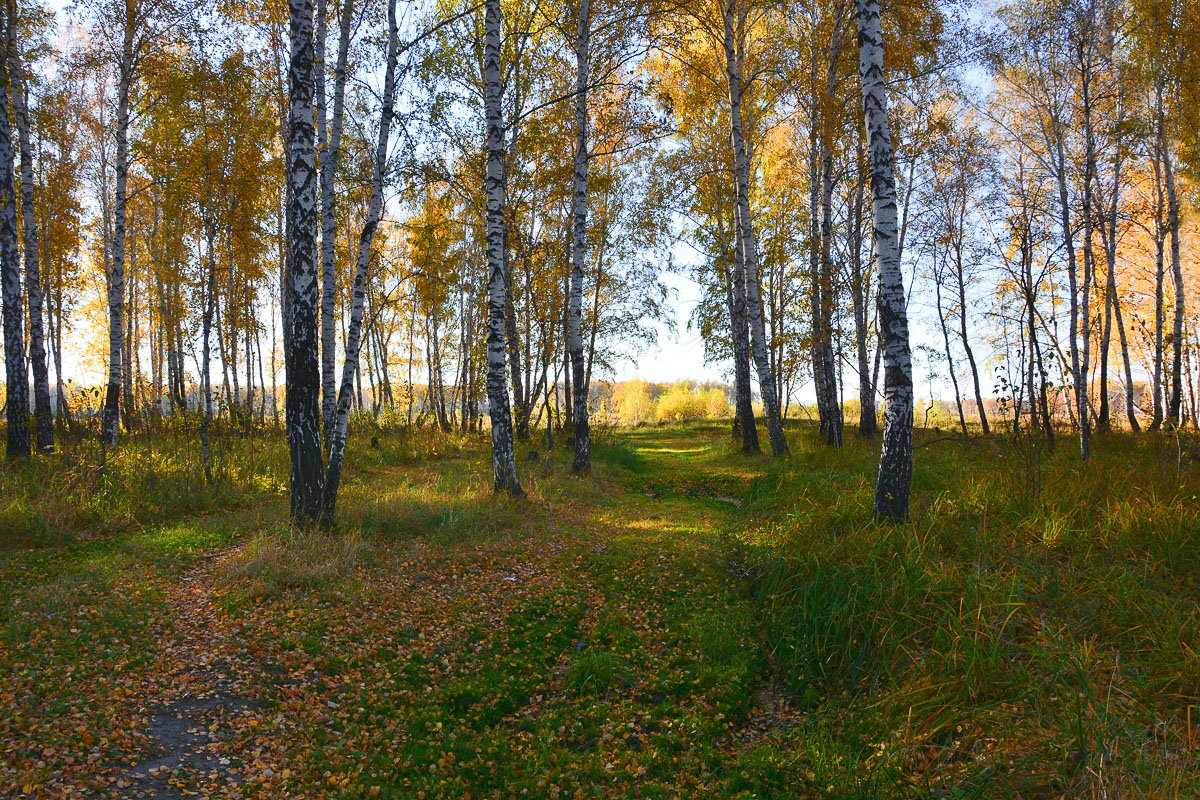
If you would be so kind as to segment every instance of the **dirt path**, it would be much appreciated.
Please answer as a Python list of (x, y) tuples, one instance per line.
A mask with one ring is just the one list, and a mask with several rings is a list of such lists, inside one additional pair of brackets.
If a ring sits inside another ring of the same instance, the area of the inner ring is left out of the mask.
[(240, 768), (215, 751), (220, 740), (241, 725), (239, 718), (253, 712), (254, 704), (245, 697), (247, 668), (245, 657), (225, 617), (216, 610), (211, 594), (211, 563), (216, 554), (210, 554), (197, 566), (189, 570), (170, 591), (170, 606), (173, 623), (162, 644), (162, 683), (159, 696), (139, 710), (147, 721), (146, 732), (149, 742), (144, 759), (128, 767), (128, 796), (158, 800), (172, 800), (186, 797), (180, 786), (197, 784), (223, 796), (234, 797), (240, 795)]
[[(720, 532), (737, 508), (746, 477), (710, 461), (708, 451), (688, 449), (684, 476), (664, 468), (677, 454), (650, 441), (629, 460), (640, 465), (636, 474), (602, 473), (590, 482), (550, 476), (526, 504), (503, 504), (485, 493), (473, 508), (474, 473), (455, 463), (381, 469), (367, 486), (393, 534), (299, 543), (251, 534), (217, 550), (200, 549), (156, 577), (151, 642), (140, 645), (119, 695), (133, 739), (107, 751), (125, 759), (107, 763), (118, 772), (91, 796), (178, 800), (186, 797), (255, 798), (394, 797), (568, 797), (571, 786), (613, 797), (662, 796), (721, 797), (742, 778), (741, 760), (774, 733), (798, 724), (798, 715), (761, 656), (758, 626), (723, 552)], [(422, 502), (438, 511), (403, 517)], [(342, 563), (337, 548), (362, 548)], [(404, 502), (378, 500), (393, 490)]]

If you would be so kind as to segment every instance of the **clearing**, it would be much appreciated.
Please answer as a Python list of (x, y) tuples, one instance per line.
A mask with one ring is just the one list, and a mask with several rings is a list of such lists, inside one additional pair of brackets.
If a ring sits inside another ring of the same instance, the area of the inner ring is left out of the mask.
[[(1106, 456), (1081, 477), (1069, 457), (1001, 443), (937, 443), (919, 452), (913, 524), (889, 530), (866, 523), (873, 449), (857, 442), (830, 453), (805, 429), (793, 429), (794, 455), (784, 464), (736, 455), (723, 427), (699, 426), (600, 433), (591, 480), (566, 475), (566, 450), (521, 454), (528, 501), (512, 502), (490, 496), (484, 441), (379, 432), (380, 447), (351, 446), (340, 534), (305, 537), (285, 529), (278, 441), (227, 453), (227, 473), (252, 488), (220, 497), (209, 513), (182, 515), (166, 500), (131, 502), (127, 521), (107, 532), (27, 542), (6, 552), (0, 572), (0, 792), (22, 797), (761, 798), (1183, 796), (1200, 791), (1191, 725), (1200, 726), (1195, 474), (1177, 475), (1169, 453), (1135, 486), (1097, 507)], [(1130, 468), (1132, 455), (1115, 442), (1110, 462)], [(157, 478), (191, 511), (195, 504), (167, 478)]]

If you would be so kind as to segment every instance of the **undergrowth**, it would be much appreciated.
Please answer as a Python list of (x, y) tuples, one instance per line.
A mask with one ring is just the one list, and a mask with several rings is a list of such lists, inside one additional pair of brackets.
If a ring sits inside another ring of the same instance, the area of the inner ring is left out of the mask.
[(1200, 475), (1162, 462), (1154, 440), (1114, 435), (1095, 438), (1090, 464), (1080, 465), (1073, 445), (1061, 439), (1054, 454), (1037, 442), (985, 439), (919, 444), (910, 523), (880, 527), (869, 520), (874, 444), (852, 438), (836, 453), (804, 434), (794, 437), (792, 458), (770, 464), (748, 490), (746, 516), (734, 523), (733, 539), (763, 618), (769, 648), (791, 692), (810, 712), (814, 725), (856, 745), (853, 770), (877, 777), (866, 796), (981, 796), (1177, 797), (1200, 792), (1192, 719), (1200, 696), (1200, 503)]
[[(234, 785), (243, 796), (458, 797), (952, 798), (1200, 797), (1200, 596), (1200, 480), (1190, 444), (1167, 437), (1096, 436), (1091, 463), (1081, 466), (1067, 436), (1054, 453), (1035, 441), (919, 433), (911, 520), (883, 527), (869, 521), (877, 444), (848, 435), (842, 450), (826, 448), (810, 425), (789, 424), (790, 457), (742, 457), (721, 424), (597, 431), (592, 477), (573, 477), (563, 435), (549, 454), (541, 435), (517, 450), (527, 501), (493, 496), (486, 435), (441, 432), (355, 418), (335, 531), (303, 534), (286, 526), (286, 444), (280, 431), (221, 430), (215, 438), (214, 481), (207, 484), (187, 427), (131, 436), (103, 461), (91, 438), (64, 439), (58, 451), (0, 472), (0, 522), (6, 548), (0, 568), (0, 682), (2, 773), (39, 798), (69, 786), (119, 787), (125, 761), (144, 757), (147, 700), (180, 685), (171, 654), (190, 628), (175, 604), (207, 591), (225, 637), (208, 643), (247, 671), (236, 679), (253, 701), (215, 746), (243, 770)], [(178, 786), (200, 794), (225, 792), (217, 777), (191, 776)]]

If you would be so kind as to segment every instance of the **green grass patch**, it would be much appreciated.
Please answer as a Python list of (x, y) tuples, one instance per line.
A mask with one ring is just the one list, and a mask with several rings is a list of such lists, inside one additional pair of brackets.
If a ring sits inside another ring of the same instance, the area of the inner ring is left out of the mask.
[[(202, 685), (238, 693), (238, 713), (204, 720), (216, 753), (238, 766), (241, 795), (422, 798), (933, 798), (1184, 797), (1200, 794), (1200, 476), (1189, 463), (1178, 472), (1172, 440), (1096, 436), (1091, 464), (1080, 467), (1068, 439), (1056, 450), (1003, 437), (958, 441), (919, 431), (911, 521), (880, 527), (869, 521), (877, 445), (848, 435), (842, 450), (826, 448), (810, 425), (789, 425), (791, 456), (744, 458), (721, 423), (599, 431), (590, 479), (571, 475), (566, 447), (518, 465), (530, 498), (519, 502), (492, 495), (486, 436), (442, 433), (356, 417), (336, 531), (304, 535), (285, 525), (286, 449), (280, 433), (219, 430), (215, 481), (204, 481), (186, 426), (131, 438), (103, 467), (83, 440), (16, 466), (0, 477), (0, 525), (10, 532), (0, 564), (0, 774), (35, 793), (54, 785), (119, 796), (128, 761), (149, 757), (148, 718), (178, 693)], [(216, 797), (229, 789), (201, 773), (179, 777), (181, 790)]]

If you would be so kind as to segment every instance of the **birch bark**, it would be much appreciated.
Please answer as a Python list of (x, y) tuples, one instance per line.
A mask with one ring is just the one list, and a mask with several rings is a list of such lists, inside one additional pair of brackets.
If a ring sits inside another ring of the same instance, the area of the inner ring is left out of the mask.
[(324, 479), (322, 512), (324, 521), (330, 523), (333, 519), (343, 464), (354, 377), (358, 369), (362, 327), (366, 296), (367, 273), (374, 238), (382, 212), (383, 202), (383, 182), (394, 110), (396, 65), (398, 50), (398, 31), (396, 15), (396, 0), (388, 0), (388, 36), (384, 88), (378, 137), (375, 150), (371, 193), (366, 220), (360, 236), (353, 282), (350, 321), (346, 336), (344, 362), (330, 441), (329, 457)]
[(587, 231), (588, 170), (589, 166), (587, 88), (589, 77), (590, 0), (580, 0), (578, 12), (578, 27), (575, 46), (576, 68), (575, 124), (576, 142), (574, 165), (572, 244), (572, 259), (567, 337), (573, 375), (574, 399), (574, 454), (572, 468), (574, 472), (584, 473), (590, 470), (590, 450), (587, 387), (581, 329), (582, 313), (583, 277), (586, 259)]
[[(334, 77), (333, 104), (327, 139), (324, 131), (319, 131), (321, 206), (321, 259), (322, 281), (321, 316), (322, 413), (323, 428), (328, 438), (334, 421), (335, 405), (335, 360), (336, 340), (335, 317), (336, 295), (336, 205), (335, 182), (344, 122), (345, 94), (348, 72), (348, 50), (350, 42), (353, 0), (346, 0), (339, 19), (339, 39)], [(317, 38), (320, 48), (317, 75), (317, 90), (320, 106), (319, 126), (325, 129), (325, 32), (320, 30)], [(326, 23), (323, 13), (319, 24), (324, 27)]]
[(842, 445), (843, 421), (841, 406), (838, 400), (838, 381), (833, 343), (833, 293), (834, 269), (831, 256), (832, 236), (832, 206), (833, 174), (832, 153), (828, 141), (821, 142), (821, 207), (820, 250), (818, 284), (820, 290), (815, 292), (814, 311), (819, 335), (814, 336), (814, 374), (821, 374), (821, 430), (828, 445), (838, 447)]
[[(21, 175), (21, 196), (26, 287), (29, 310), (30, 359), (32, 363), (34, 394), (33, 406), (36, 429), (36, 443), (39, 450), (52, 450), (54, 445), (53, 421), (51, 414), (47, 359), (44, 336), (43, 301), (40, 272), (39, 244), (35, 209), (33, 163), (24, 69), (15, 41), (15, 36), (9, 36), (8, 61), (9, 86), (18, 137)], [(15, 20), (15, 3), (9, 0), (9, 18)]]
[(1088, 457), (1090, 436), (1086, 382), (1081, 366), (1078, 339), (1080, 310), (1078, 301), (1079, 295), (1079, 285), (1078, 266), (1071, 217), (1071, 205), (1067, 188), (1067, 168), (1063, 140), (1062, 123), (1056, 110), (1051, 110), (1051, 137), (1054, 155), (1053, 164), (1058, 193), (1061, 232), (1068, 266), (1069, 300), (1069, 324), (1068, 345), (1074, 394), (1075, 414), (1079, 430), (1080, 446), (1080, 461), (1086, 461)]
[[(1113, 163), (1112, 185), (1105, 222), (1102, 226), (1102, 234), (1104, 239), (1107, 274), (1106, 296), (1106, 313), (1103, 355), (1106, 363), (1110, 344), (1111, 324), (1108, 315), (1109, 308), (1115, 318), (1126, 380), (1124, 389), (1127, 420), (1132, 432), (1140, 432), (1140, 424), (1137, 420), (1128, 344), (1122, 315), (1116, 274), (1117, 264), (1118, 229), (1124, 150), (1122, 131), (1125, 117), (1123, 94), (1118, 96), (1118, 115), (1115, 126), (1116, 133)], [(1105, 379), (1101, 380), (1105, 399), (1107, 399), (1107, 366), (1105, 362)]]
[(814, 382), (817, 398), (820, 430), (828, 445), (838, 447), (842, 444), (843, 420), (838, 394), (838, 380), (833, 343), (833, 294), (834, 270), (831, 257), (832, 233), (833, 158), (830, 139), (832, 135), (826, 110), (831, 108), (837, 82), (837, 68), (843, 35), (841, 6), (835, 9), (830, 45), (827, 51), (825, 83), (822, 89), (817, 89), (816, 64), (812, 78), (813, 94), (811, 101), (810, 192), (812, 249), (811, 310), (813, 335), (812, 350)]
[(488, 272), (487, 387), (492, 430), (494, 489), (516, 496), (524, 495), (516, 470), (513, 446), (513, 423), (505, 372), (506, 326), (505, 199), (504, 157), (505, 135), (502, 119), (501, 24), (500, 0), (485, 0), (484, 41), (484, 81), (486, 132), (486, 253)]
[(120, 396), (122, 385), (122, 365), (124, 346), (124, 278), (126, 251), (127, 184), (129, 167), (128, 135), (130, 119), (130, 91), (134, 66), (134, 23), (128, 19), (124, 25), (121, 57), (118, 66), (118, 96), (117, 100), (115, 186), (113, 234), (111, 242), (111, 263), (108, 287), (109, 325), (109, 372), (104, 407), (101, 438), (105, 449), (115, 448), (120, 421)]
[(301, 526), (319, 519), (322, 503), (322, 458), (320, 446), (320, 377), (318, 361), (318, 294), (316, 237), (319, 218), (317, 204), (319, 178), (316, 165), (314, 118), (314, 83), (313, 0), (289, 0), (290, 23), (288, 180), (289, 192), (289, 239), (288, 278), (284, 290), (289, 299), (290, 339), (284, 344), (288, 351), (286, 407), (291, 467), (291, 516)]
[(911, 356), (903, 279), (900, 266), (893, 150), (889, 123), (879, 0), (856, 0), (859, 47), (859, 69), (868, 143), (875, 242), (879, 268), (877, 300), (881, 346), (883, 352), (885, 409), (882, 448), (874, 502), (875, 517), (880, 520), (897, 521), (907, 518), (913, 463), (913, 394)]
[[(515, 435), (522, 440), (527, 439), (529, 410), (527, 402), (527, 386), (523, 378), (524, 374), (521, 352), (521, 343), (517, 323), (517, 309), (515, 305), (512, 288), (512, 263), (509, 244), (509, 225), (513, 221), (506, 219), (503, 233), (502, 258), (505, 288), (505, 332), (509, 371), (512, 383), (512, 392), (510, 416), (515, 419)], [(502, 198), (507, 218), (507, 167), (502, 172), (501, 182), (503, 191)]]
[(735, 14), (739, 29), (745, 26), (745, 14), (737, 14), (733, 0), (728, 0), (724, 10), (724, 34), (725, 64), (730, 110), (731, 143), (733, 152), (736, 219), (738, 246), (742, 253), (745, 272), (745, 290), (751, 349), (756, 365), (768, 432), (773, 454), (778, 455), (788, 452), (788, 443), (782, 427), (779, 398), (775, 390), (776, 384), (769, 361), (757, 271), (757, 245), (754, 232), (749, 201), (749, 159), (744, 138), (742, 108), (744, 54), (735, 35)]
[[(6, 378), (7, 458), (28, 457), (30, 452), (28, 381), (25, 360), (22, 289), (19, 258), (11, 131), (8, 110), (8, 75), (0, 73), (0, 282), (2, 290), (2, 308)], [(15, 28), (10, 8), (5, 15), (7, 41), (11, 45)], [(7, 72), (1, 64), (0, 71)]]
[(205, 222), (206, 232), (206, 264), (207, 268), (202, 325), (201, 389), (203, 394), (202, 403), (203, 412), (200, 431), (203, 470), (208, 483), (212, 484), (211, 457), (209, 438), (209, 432), (212, 416), (211, 367), (211, 331), (215, 310), (216, 288), (216, 272), (215, 253), (216, 223), (208, 218)]
[(1156, 255), (1155, 260), (1155, 313), (1153, 367), (1152, 374), (1153, 414), (1150, 431), (1160, 430), (1164, 420), (1162, 381), (1163, 354), (1164, 350), (1163, 334), (1164, 312), (1165, 252), (1167, 235), (1166, 231), (1165, 212), (1166, 201), (1162, 178), (1161, 159), (1158, 136), (1152, 148), (1152, 162), (1155, 186), (1155, 230), (1154, 234)]
[[(866, 438), (873, 437), (877, 431), (874, 382), (868, 355), (868, 317), (869, 273), (864, 270), (862, 254), (864, 178), (856, 178), (850, 219), (847, 226), (848, 236), (847, 246), (851, 273), (850, 289), (855, 325), (855, 343), (858, 367), (860, 411), (859, 420), (859, 436)], [(859, 150), (859, 163), (865, 162), (865, 155)]]
[(969, 195), (964, 191), (956, 200), (956, 210), (958, 234), (954, 240), (954, 258), (953, 265), (956, 283), (958, 312), (958, 335), (961, 340), (971, 374), (977, 410), (981, 425), (982, 433), (986, 436), (990, 434), (990, 430), (982, 393), (978, 367), (968, 334), (968, 301), (966, 289), (966, 264), (964, 260), (964, 248), (963, 233), (966, 227), (969, 199)]
[(1176, 428), (1182, 425), (1183, 371), (1183, 322), (1185, 311), (1184, 287), (1181, 260), (1180, 225), (1180, 210), (1171, 145), (1166, 134), (1165, 116), (1160, 102), (1158, 132), (1164, 185), (1167, 202), (1166, 214), (1171, 270), (1174, 286), (1175, 303), (1171, 345), (1173, 353), (1170, 390), (1166, 413), (1166, 423), (1169, 428)]
[(954, 358), (951, 348), (947, 322), (942, 299), (942, 287), (944, 272), (944, 266), (936, 269), (934, 282), (937, 314), (942, 335), (944, 348), (947, 359), (947, 363), (955, 396), (956, 406), (964, 439), (969, 436), (957, 374), (954, 367)]
[[(728, 277), (731, 331), (735, 370), (735, 408), (737, 433), (741, 436), (743, 453), (748, 455), (761, 453), (761, 449), (751, 400), (749, 352), (746, 314), (744, 269), (740, 249), (734, 247), (733, 272)], [(723, 216), (718, 212), (717, 219), (718, 244), (722, 265), (726, 262), (726, 254), (729, 250), (725, 232)]]
[[(1091, 288), (1095, 273), (1094, 232), (1094, 212), (1095, 136), (1092, 121), (1093, 101), (1092, 97), (1093, 65), (1092, 37), (1088, 34), (1081, 42), (1079, 50), (1083, 120), (1083, 130), (1085, 142), (1085, 171), (1082, 190), (1083, 258), (1083, 272), (1079, 311), (1081, 352), (1079, 363), (1082, 402), (1080, 418), (1081, 442), (1081, 461), (1086, 461), (1090, 456), (1090, 444), (1084, 442), (1085, 437), (1090, 443), (1091, 421), (1089, 414), (1090, 406), (1088, 391), (1091, 354)], [(1107, 393), (1107, 386), (1101, 389)]]

